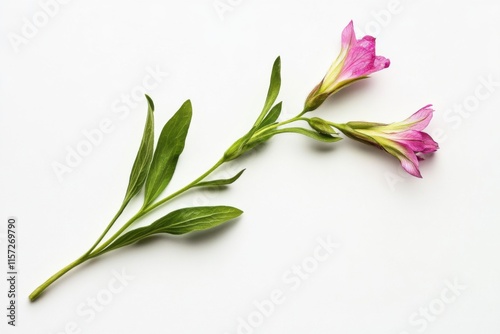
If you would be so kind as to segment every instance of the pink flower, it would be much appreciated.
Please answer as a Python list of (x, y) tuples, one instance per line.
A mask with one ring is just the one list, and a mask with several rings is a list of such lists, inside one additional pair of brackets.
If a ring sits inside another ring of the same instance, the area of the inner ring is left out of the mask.
[(342, 46), (340, 54), (332, 65), (323, 79), (311, 92), (305, 102), (305, 111), (310, 111), (317, 108), (331, 95), (350, 84), (358, 80), (363, 79), (373, 73), (389, 67), (390, 61), (384, 57), (375, 55), (375, 38), (371, 36), (366, 36), (359, 40), (356, 39), (352, 20), (342, 32)]
[(334, 125), (346, 135), (351, 138), (365, 143), (373, 145), (385, 151), (399, 159), (404, 170), (416, 177), (421, 177), (419, 169), (419, 160), (424, 160), (419, 154), (431, 153), (436, 151), (439, 147), (437, 143), (426, 133), (422, 131), (429, 123), (432, 118), (433, 109), (428, 105), (418, 111), (404, 121), (390, 124), (386, 124), (363, 122), (349, 122), (345, 124)]

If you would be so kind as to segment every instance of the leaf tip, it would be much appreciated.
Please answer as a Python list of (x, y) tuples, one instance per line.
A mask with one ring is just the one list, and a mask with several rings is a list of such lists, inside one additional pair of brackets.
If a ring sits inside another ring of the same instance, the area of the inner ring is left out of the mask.
[(186, 107), (192, 108), (192, 103), (190, 99), (187, 99), (184, 103), (183, 105), (188, 106)]
[(189, 116), (190, 119), (192, 115), (192, 104), (190, 99), (187, 99), (180, 108), (184, 110), (185, 114), (186, 112)]
[(275, 61), (273, 67), (276, 70), (281, 71), (281, 58), (282, 57), (278, 56)]
[(155, 108), (154, 106), (154, 103), (151, 97), (146, 94), (145, 93), (146, 100), (147, 99), (148, 105), (151, 109), (153, 112)]

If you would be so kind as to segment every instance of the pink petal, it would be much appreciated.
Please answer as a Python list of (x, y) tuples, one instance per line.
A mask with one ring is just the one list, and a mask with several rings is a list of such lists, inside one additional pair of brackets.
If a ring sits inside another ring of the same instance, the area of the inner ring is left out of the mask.
[(439, 146), (438, 143), (433, 140), (431, 136), (424, 132), (421, 132), (422, 136), (422, 140), (424, 144), (424, 149), (420, 152), (425, 153), (431, 153), (437, 151), (438, 148), (439, 150)]
[[(419, 178), (423, 178), (418, 168), (418, 162), (416, 164), (412, 161), (408, 159), (404, 156), (398, 156), (399, 159), (401, 163), (403, 169), (411, 175)], [(419, 160), (416, 158), (417, 161)]]
[[(386, 132), (381, 132), (377, 131), (377, 136), (391, 140), (391, 141), (406, 145), (415, 152), (421, 152), (425, 147), (424, 143), (422, 139), (422, 132), (418, 131), (410, 130), (409, 131), (395, 132), (390, 133)], [(381, 125), (380, 129), (382, 130), (386, 127)], [(373, 128), (372, 131), (373, 133)]]
[(391, 124), (391, 126), (396, 125), (405, 125), (407, 129), (417, 130), (421, 130), (425, 129), (431, 120), (433, 115), (434, 110), (432, 109), (432, 105), (428, 105), (415, 112), (413, 115), (401, 122)]
[(434, 141), (430, 135), (421, 131), (409, 130), (407, 131), (399, 132), (388, 134), (380, 134), (381, 137), (387, 138), (407, 146), (415, 152), (418, 153), (431, 153), (436, 151), (440, 146)]
[(404, 131), (392, 133), (384, 133), (382, 136), (399, 142), (404, 141), (421, 141), (422, 139), (421, 131), (409, 130), (405, 131)]
[(344, 62), (344, 66), (339, 76), (338, 81), (347, 80), (358, 77), (362, 77), (383, 69), (390, 65), (390, 61), (383, 57), (375, 55), (375, 38), (366, 35), (363, 39), (357, 41), (349, 50), (346, 58)]
[(420, 152), (424, 150), (425, 146), (424, 141), (423, 143), (422, 136), (423, 132), (411, 130), (409, 131), (408, 131), (397, 133), (393, 135), (393, 139), (397, 141), (397, 142), (407, 146), (408, 147), (414, 152)]
[(342, 45), (342, 48), (348, 48), (356, 43), (356, 38), (353, 26), (353, 21), (351, 20), (347, 26), (344, 29), (342, 33), (341, 41)]
[(416, 155), (413, 150), (411, 150), (407, 145), (401, 144), (396, 146), (396, 147), (399, 152), (396, 156), (400, 161), (403, 169), (410, 174), (418, 178), (422, 178), (421, 174), (419, 170), (419, 161)]
[(390, 65), (390, 60), (382, 56), (376, 56), (373, 66), (374, 70), (373, 72), (379, 71), (383, 69), (388, 68)]
[(422, 178), (421, 174), (419, 170), (419, 160), (414, 151), (408, 146), (400, 143), (395, 142), (390, 145), (391, 146), (385, 145), (382, 148), (392, 155), (399, 159), (403, 169), (411, 175), (416, 176), (414, 177)]

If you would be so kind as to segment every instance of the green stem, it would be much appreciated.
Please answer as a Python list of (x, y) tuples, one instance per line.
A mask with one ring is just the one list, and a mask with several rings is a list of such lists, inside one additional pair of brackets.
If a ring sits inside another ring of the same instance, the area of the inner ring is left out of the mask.
[(345, 129), (345, 125), (344, 124), (340, 124), (328, 121), (325, 122), (327, 123), (333, 127), (337, 129), (342, 131), (343, 130)]
[(88, 256), (91, 254), (91, 253), (104, 237), (111, 228), (121, 214), (124, 210), (128, 202), (124, 201), (118, 211), (108, 225), (104, 231), (90, 249), (84, 254), (76, 260), (72, 262), (57, 272), (48, 279), (42, 284), (38, 287), (29, 295), (29, 299), (32, 301), (36, 300), (41, 293), (48, 287), (58, 279), (72, 269), (77, 266), (92, 258)]
[(300, 118), (302, 116), (306, 113), (310, 111), (311, 110), (307, 110), (305, 107), (295, 118)]
[(301, 117), (303, 113), (302, 113), (298, 115), (285, 121), (284, 121), (274, 124), (269, 125), (255, 132), (253, 136), (251, 137), (255, 138), (262, 134), (263, 133), (281, 126), (286, 125), (292, 123), (296, 121), (307, 121), (307, 118), (305, 118)]
[(29, 296), (30, 301), (32, 301), (36, 300), (43, 291), (58, 279), (72, 269), (88, 260), (89, 259), (85, 254), (79, 258), (66, 266), (57, 272), (48, 279), (42, 284), (33, 291)]
[(189, 184), (168, 196), (163, 199), (144, 208), (144, 207), (126, 223), (112, 236), (104, 243), (90, 254), (88, 255), (91, 257), (95, 257), (99, 255), (103, 250), (117, 238), (131, 225), (138, 219), (142, 217), (150, 212), (156, 208), (178, 196), (192, 188), (214, 171), (219, 167), (226, 161), (222, 158), (215, 163), (212, 167)]
[(141, 210), (140, 210), (131, 218), (114, 234), (105, 242), (91, 253), (89, 254), (89, 258), (93, 258), (100, 254), (100, 252), (104, 249), (117, 238), (132, 224), (138, 219), (142, 217), (145, 213)]
[(148, 213), (153, 210), (157, 207), (165, 203), (197, 185), (197, 184), (208, 176), (213, 172), (219, 167), (226, 162), (224, 158), (221, 158), (208, 170), (193, 181), (189, 184), (156, 203), (151, 204), (150, 206), (144, 209), (143, 208), (144, 214)]
[[(54, 274), (41, 285), (32, 292), (29, 297), (32, 302), (48, 287), (63, 275), (77, 266), (85, 262), (106, 252), (106, 248), (121, 235), (128, 228), (136, 221), (158, 207), (180, 195), (192, 188), (226, 162), (225, 157), (221, 157), (211, 168), (187, 185), (159, 201), (142, 208), (115, 233), (101, 245), (97, 247), (107, 234), (124, 210), (129, 201), (126, 198), (118, 211), (106, 228), (89, 250), (76, 260), (72, 262)], [(296, 121), (306, 121), (309, 119), (301, 117), (308, 111), (304, 110), (296, 116), (285, 121), (269, 125), (259, 130), (252, 134), (252, 138), (257, 138), (269, 131)], [(333, 127), (337, 125), (332, 123)]]
[(225, 161), (223, 157), (207, 171), (186, 186), (173, 193), (160, 201), (140, 210), (112, 236), (104, 243), (96, 249), (96, 247), (102, 240), (107, 233), (111, 228), (123, 211), (127, 203), (125, 200), (118, 212), (98, 239), (90, 249), (86, 253), (57, 272), (38, 287), (30, 294), (29, 299), (33, 301), (38, 298), (41, 293), (62, 276), (77, 266), (101, 254), (104, 249), (117, 238), (133, 223), (140, 218), (156, 208), (192, 188), (223, 164)]
[(88, 256), (102, 240), (114, 224), (118, 218), (123, 212), (129, 201), (125, 200), (116, 214), (103, 232), (92, 246), (85, 254), (85, 256)]
[[(53, 283), (69, 271), (83, 263), (106, 252), (106, 248), (121, 235), (131, 225), (140, 218), (144, 216), (158, 207), (187, 191), (195, 186), (227, 161), (226, 157), (221, 157), (211, 168), (187, 185), (161, 200), (148, 206), (142, 208), (115, 233), (106, 241), (101, 246), (97, 247), (112, 227), (124, 210), (129, 201), (125, 199), (121, 207), (103, 232), (92, 246), (86, 253), (57, 272), (48, 279), (31, 293), (29, 297), (31, 301), (37, 299), (39, 295)], [(257, 138), (266, 132), (299, 120), (307, 121), (307, 118), (302, 117), (308, 110), (304, 110), (296, 116), (288, 120), (269, 125), (259, 130), (252, 134), (252, 138)], [(260, 123), (264, 116), (262, 114), (256, 124)]]

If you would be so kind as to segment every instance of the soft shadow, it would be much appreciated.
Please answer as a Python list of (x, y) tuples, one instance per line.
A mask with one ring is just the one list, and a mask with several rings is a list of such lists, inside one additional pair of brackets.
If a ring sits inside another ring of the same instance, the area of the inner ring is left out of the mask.
[(320, 142), (314, 141), (316, 142), (311, 142), (309, 145), (311, 149), (315, 152), (324, 153), (329, 153), (336, 150), (338, 148), (334, 146), (337, 143), (326, 143)]
[(381, 149), (375, 146), (355, 141), (348, 138), (344, 139), (350, 143), (346, 144), (349, 145), (351, 150), (352, 149), (361, 152), (366, 155), (377, 156), (381, 155), (385, 156), (389, 156), (391, 155), (387, 153)]
[(429, 162), (435, 159), (436, 159), (436, 152), (432, 153), (424, 154), (421, 156), (425, 159), (423, 161)]

